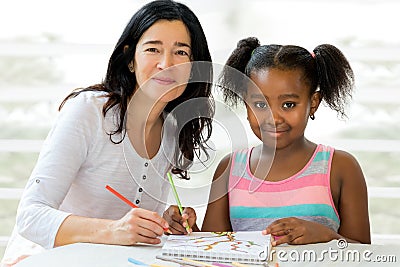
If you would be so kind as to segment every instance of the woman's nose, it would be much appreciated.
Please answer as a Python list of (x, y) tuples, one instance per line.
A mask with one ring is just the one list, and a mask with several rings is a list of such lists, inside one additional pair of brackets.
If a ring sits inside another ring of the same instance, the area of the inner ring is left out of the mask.
[(173, 60), (171, 55), (167, 53), (166, 53), (162, 55), (158, 64), (157, 67), (161, 69), (165, 69), (169, 67), (173, 66)]

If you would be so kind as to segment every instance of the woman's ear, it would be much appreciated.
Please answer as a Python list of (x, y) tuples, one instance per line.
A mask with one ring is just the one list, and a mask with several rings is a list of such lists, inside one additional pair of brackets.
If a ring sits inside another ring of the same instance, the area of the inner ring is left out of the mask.
[(134, 64), (132, 60), (128, 65), (128, 68), (131, 73), (134, 73), (135, 69), (134, 68)]
[(126, 53), (129, 48), (128, 44), (127, 46), (126, 44), (123, 49), (123, 52)]
[(314, 92), (311, 97), (310, 114), (310, 115), (314, 115), (314, 114), (317, 110), (321, 102), (321, 96), (320, 92), (316, 91), (318, 92)]
[[(133, 72), (134, 74), (134, 66), (133, 59), (130, 63), (129, 61), (128, 68), (132, 74)], [(126, 44), (123, 49), (123, 52), (126, 53), (129, 48), (128, 44), (127, 46)]]

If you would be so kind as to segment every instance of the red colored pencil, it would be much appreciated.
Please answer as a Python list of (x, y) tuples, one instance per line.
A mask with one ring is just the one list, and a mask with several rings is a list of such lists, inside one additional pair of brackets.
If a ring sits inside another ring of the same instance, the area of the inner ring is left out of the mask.
[(108, 185), (106, 185), (106, 189), (107, 189), (111, 192), (116, 196), (122, 200), (126, 203), (133, 208), (138, 208), (138, 206), (137, 206), (114, 189)]
[[(137, 206), (133, 203), (118, 192), (110, 186), (108, 185), (106, 185), (106, 189), (107, 189), (116, 196), (123, 201), (133, 208), (138, 208), (138, 206)], [(172, 234), (172, 232), (167, 228), (163, 228), (164, 230), (170, 234)]]

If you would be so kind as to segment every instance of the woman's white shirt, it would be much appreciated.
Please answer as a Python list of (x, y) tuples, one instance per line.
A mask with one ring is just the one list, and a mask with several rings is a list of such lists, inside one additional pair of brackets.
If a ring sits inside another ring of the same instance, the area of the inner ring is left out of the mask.
[(168, 127), (164, 127), (162, 142), (158, 153), (151, 159), (146, 159), (139, 156), (131, 145), (128, 136), (112, 135), (113, 141), (119, 141), (123, 138), (121, 143), (115, 144), (110, 141), (109, 133), (116, 129), (115, 124), (119, 118), (116, 107), (109, 110), (104, 118), (102, 111), (103, 106), (107, 99), (102, 92), (84, 92), (66, 102), (50, 132), (44, 144), (35, 167), (29, 179), (21, 199), (17, 214), (17, 224), (18, 232), (24, 237), (46, 248), (53, 248), (56, 234), (62, 222), (71, 214), (88, 217), (110, 219), (120, 219), (132, 208), (105, 189), (107, 184), (114, 188), (138, 206), (162, 214), (165, 208), (170, 186), (165, 174), (171, 169), (171, 161), (174, 155), (175, 135)]

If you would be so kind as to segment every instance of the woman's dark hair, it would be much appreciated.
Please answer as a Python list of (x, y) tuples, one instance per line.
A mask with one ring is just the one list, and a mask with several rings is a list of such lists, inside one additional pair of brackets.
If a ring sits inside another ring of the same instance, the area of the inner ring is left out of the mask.
[(291, 45), (276, 45), (274, 44), (261, 46), (257, 38), (249, 37), (238, 42), (237, 46), (228, 59), (219, 79), (219, 83), (222, 88), (224, 98), (226, 102), (235, 105), (241, 102), (248, 88), (244, 83), (244, 79), (238, 75), (238, 71), (250, 77), (251, 73), (266, 69), (273, 68), (281, 70), (302, 70), (304, 81), (309, 84), (310, 91), (310, 95), (319, 90), (322, 98), (330, 108), (336, 111), (341, 117), (345, 117), (345, 113), (344, 109), (349, 97), (350, 99), (354, 83), (354, 75), (351, 67), (348, 61), (339, 49), (332, 45), (324, 44), (317, 46), (312, 53), (302, 47)]
[[(118, 144), (124, 139), (126, 134), (125, 123), (125, 117), (128, 105), (136, 87), (136, 75), (129, 70), (128, 65), (134, 57), (137, 44), (143, 33), (159, 20), (178, 20), (183, 22), (187, 27), (191, 40), (192, 61), (212, 62), (206, 38), (201, 25), (195, 14), (186, 5), (170, 0), (156, 0), (145, 5), (134, 14), (119, 39), (109, 60), (107, 72), (103, 82), (86, 88), (80, 88), (74, 91), (63, 100), (59, 108), (60, 110), (67, 100), (76, 96), (80, 93), (86, 91), (102, 91), (107, 93), (108, 100), (103, 107), (103, 116), (116, 105), (119, 118), (116, 129), (108, 133), (112, 142)], [(198, 155), (202, 151), (208, 156), (205, 147), (205, 142), (210, 138), (212, 130), (212, 118), (214, 114), (214, 104), (211, 94), (212, 72), (212, 65), (208, 64), (206, 69), (202, 65), (192, 64), (191, 79), (198, 82), (189, 82), (183, 94), (173, 101), (169, 102), (164, 111), (168, 113), (182, 103), (190, 99), (197, 98), (203, 99), (204, 104), (196, 107), (191, 107), (191, 113), (200, 114), (189, 121), (182, 120), (178, 112), (172, 113), (177, 121), (180, 130), (178, 139), (180, 153), (175, 153), (175, 161), (172, 172), (179, 175), (183, 178), (188, 178), (187, 169), (194, 158), (194, 154)], [(121, 140), (113, 140), (114, 134), (122, 134)], [(128, 49), (124, 50), (127, 45)]]

